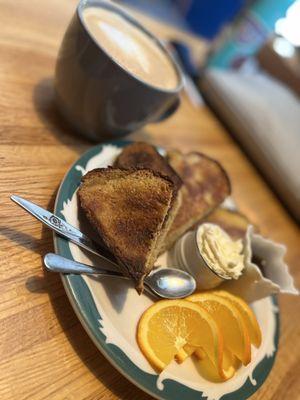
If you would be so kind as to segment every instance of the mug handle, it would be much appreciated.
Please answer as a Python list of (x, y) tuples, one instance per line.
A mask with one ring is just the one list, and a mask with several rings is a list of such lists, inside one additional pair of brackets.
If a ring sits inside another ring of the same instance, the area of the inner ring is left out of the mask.
[(168, 118), (175, 112), (176, 112), (180, 105), (181, 101), (179, 97), (178, 96), (175, 100), (165, 112), (157, 118), (155, 120), (151, 121), (153, 123), (157, 123), (162, 121)]

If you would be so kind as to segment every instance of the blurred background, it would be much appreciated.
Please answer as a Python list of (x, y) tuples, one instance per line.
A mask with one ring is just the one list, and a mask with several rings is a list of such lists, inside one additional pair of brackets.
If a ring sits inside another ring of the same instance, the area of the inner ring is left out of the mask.
[(205, 101), (244, 150), (296, 219), (300, 221), (300, 158), (298, 154), (300, 143), (300, 0), (157, 0), (124, 0), (119, 2), (138, 9), (142, 12), (201, 38), (202, 46), (198, 53), (183, 42), (171, 42), (171, 48), (181, 63), (186, 76), (186, 92), (195, 106)]

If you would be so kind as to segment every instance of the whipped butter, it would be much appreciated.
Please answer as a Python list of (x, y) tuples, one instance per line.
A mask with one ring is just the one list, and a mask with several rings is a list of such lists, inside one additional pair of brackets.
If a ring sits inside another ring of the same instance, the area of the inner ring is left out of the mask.
[(245, 266), (245, 255), (243, 254), (244, 246), (242, 240), (232, 240), (228, 234), (223, 229), (217, 225), (208, 223), (203, 223), (198, 229), (196, 239), (200, 254), (210, 269), (221, 277), (237, 279), (240, 277)]

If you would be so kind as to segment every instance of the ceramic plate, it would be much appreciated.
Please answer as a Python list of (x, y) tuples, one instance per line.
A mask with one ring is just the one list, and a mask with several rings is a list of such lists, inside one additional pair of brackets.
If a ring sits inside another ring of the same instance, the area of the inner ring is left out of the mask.
[[(261, 347), (257, 350), (253, 348), (253, 361), (246, 367), (240, 368), (234, 378), (224, 383), (213, 383), (206, 380), (197, 372), (196, 364), (189, 358), (182, 366), (172, 362), (165, 371), (159, 375), (155, 372), (139, 350), (135, 337), (137, 324), (140, 316), (145, 309), (150, 306), (153, 300), (145, 295), (139, 296), (129, 281), (116, 278), (105, 278), (97, 279), (85, 276), (63, 275), (62, 279), (66, 291), (77, 316), (97, 347), (104, 355), (123, 375), (140, 388), (159, 399), (212, 400), (240, 400), (248, 398), (263, 384), (273, 365), (278, 345), (279, 327), (278, 309), (274, 298), (269, 297), (252, 304), (262, 330), (263, 340)], [(128, 142), (114, 142), (103, 145), (99, 145), (92, 148), (79, 158), (66, 175), (59, 189), (54, 210), (57, 215), (76, 227), (86, 230), (80, 221), (80, 216), (76, 192), (83, 174), (92, 169), (111, 165), (121, 150)], [(101, 261), (94, 256), (82, 250), (75, 245), (55, 235), (54, 239), (56, 252), (65, 257), (86, 263), (101, 265)], [(163, 257), (160, 262), (165, 262)]]

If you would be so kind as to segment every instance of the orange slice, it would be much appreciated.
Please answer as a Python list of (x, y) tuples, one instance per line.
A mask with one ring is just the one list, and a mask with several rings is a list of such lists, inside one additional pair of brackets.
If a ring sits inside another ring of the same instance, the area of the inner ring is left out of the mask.
[(228, 349), (232, 353), (246, 366), (251, 360), (251, 345), (249, 335), (243, 319), (238, 309), (228, 300), (220, 296), (207, 292), (193, 294), (186, 299), (186, 300), (197, 303), (207, 310), (217, 323), (224, 339), (224, 347)]
[[(230, 379), (235, 373), (239, 366), (239, 362), (235, 356), (231, 352), (224, 348), (223, 359), (223, 370), (227, 372), (225, 376), (220, 375), (218, 370), (208, 357), (203, 357), (203, 351), (199, 352), (201, 357), (197, 363), (196, 366), (201, 375), (205, 378), (211, 381), (216, 382), (221, 382)], [(195, 353), (198, 358), (198, 350), (196, 350)]]
[(239, 297), (227, 292), (222, 290), (214, 291), (212, 293), (218, 296), (221, 296), (229, 301), (237, 308), (241, 315), (248, 331), (251, 343), (256, 347), (260, 347), (262, 339), (262, 336), (260, 328), (254, 313), (247, 303)]
[(183, 363), (193, 352), (194, 354), (195, 348), (192, 346), (187, 346), (191, 349), (191, 353), (186, 347), (187, 345), (179, 349), (178, 353), (176, 353), (175, 358), (176, 362), (179, 364)]
[(204, 351), (200, 348), (196, 349), (196, 348), (190, 345), (186, 344), (184, 347), (179, 350), (175, 357), (175, 359), (179, 364), (183, 363), (186, 359), (194, 353), (196, 354), (198, 359), (202, 359), (202, 358), (206, 357), (206, 355)]
[(217, 366), (213, 364), (210, 358), (206, 355), (205, 351), (201, 348), (196, 348), (187, 344), (175, 355), (175, 360), (180, 364), (187, 359), (190, 355), (195, 354), (197, 358), (200, 362), (198, 366), (199, 372), (205, 377), (210, 380), (214, 381), (219, 382), (230, 379), (235, 373), (238, 367), (238, 361), (236, 358), (228, 349), (224, 348), (223, 350), (222, 365), (221, 369)]
[(159, 371), (161, 371), (173, 360), (175, 356), (183, 346), (188, 345), (196, 348), (200, 347), (204, 349), (209, 358), (219, 371), (221, 368), (222, 363), (223, 343), (221, 334), (217, 324), (208, 312), (197, 304), (184, 300), (162, 300), (154, 304), (144, 312), (139, 322), (137, 330), (137, 341), (142, 352), (153, 367)]

